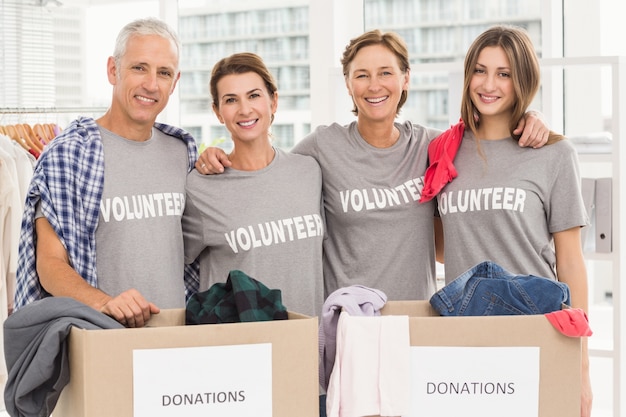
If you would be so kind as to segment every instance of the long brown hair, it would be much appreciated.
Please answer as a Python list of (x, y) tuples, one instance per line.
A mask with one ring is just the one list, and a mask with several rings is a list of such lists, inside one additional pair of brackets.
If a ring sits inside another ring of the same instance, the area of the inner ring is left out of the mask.
[[(499, 25), (490, 28), (477, 37), (471, 45), (466, 55), (464, 63), (464, 83), (461, 107), (461, 117), (465, 124), (476, 134), (480, 121), (480, 116), (470, 97), (470, 85), (480, 52), (486, 47), (501, 47), (508, 58), (511, 68), (511, 79), (513, 83), (515, 94), (515, 100), (509, 127), (512, 137), (519, 140), (519, 136), (513, 135), (513, 131), (525, 113), (539, 89), (540, 85), (540, 69), (538, 59), (532, 41), (524, 29), (512, 26)], [(551, 131), (547, 145), (565, 138), (563, 136)]]

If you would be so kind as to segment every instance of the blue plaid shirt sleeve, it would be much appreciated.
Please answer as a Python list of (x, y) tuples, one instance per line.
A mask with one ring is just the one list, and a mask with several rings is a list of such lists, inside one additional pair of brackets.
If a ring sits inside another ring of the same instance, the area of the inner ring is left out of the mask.
[(82, 277), (92, 285), (97, 286), (95, 266), (95, 232), (104, 178), (104, 157), (101, 138), (97, 124), (90, 118), (80, 118), (71, 123), (67, 128), (44, 149), (37, 162), (27, 194), (21, 228), (19, 244), (16, 290), (14, 306), (16, 310), (29, 303), (46, 296), (45, 290), (41, 287), (36, 269), (34, 224), (36, 207), (39, 203), (43, 213), (67, 250), (71, 265)]

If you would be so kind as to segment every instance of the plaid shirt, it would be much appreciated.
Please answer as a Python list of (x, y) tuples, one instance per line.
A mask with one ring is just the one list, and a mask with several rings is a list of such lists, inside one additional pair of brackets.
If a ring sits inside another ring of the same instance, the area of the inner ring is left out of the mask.
[(260, 282), (239, 270), (231, 270), (225, 283), (219, 282), (212, 285), (208, 290), (195, 293), (189, 298), (186, 308), (186, 325), (266, 321), (288, 319), (287, 309), (282, 302), (282, 294), (280, 289), (270, 289)]
[[(31, 182), (28, 189), (20, 233), (15, 302), (15, 310), (31, 302), (49, 295), (41, 286), (37, 272), (35, 255), (36, 237), (34, 232), (35, 208), (40, 202), (42, 211), (60, 239), (67, 251), (70, 264), (90, 285), (97, 287), (95, 234), (98, 223), (100, 205), (104, 184), (104, 154), (102, 141), (99, 129), (94, 119), (82, 117), (73, 122), (45, 148), (37, 162)], [(189, 171), (193, 169), (197, 156), (197, 147), (193, 137), (181, 129), (156, 122), (155, 127), (167, 134), (184, 141), (188, 147)], [(196, 292), (198, 287), (198, 266), (193, 264), (185, 267), (185, 285), (187, 297)]]

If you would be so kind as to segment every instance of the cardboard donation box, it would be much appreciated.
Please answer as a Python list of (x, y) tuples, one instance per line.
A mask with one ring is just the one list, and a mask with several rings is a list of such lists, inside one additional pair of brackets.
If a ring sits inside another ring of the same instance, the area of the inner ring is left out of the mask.
[(528, 417), (574, 417), (580, 415), (581, 339), (564, 336), (542, 315), (461, 317), (440, 317), (427, 301), (391, 301), (382, 310), (383, 315), (409, 315), (410, 348), (411, 352), (410, 414), (402, 417), (428, 417), (457, 415), (483, 417), (519, 416)]
[(290, 312), (288, 320), (222, 324), (184, 325), (185, 309), (162, 310), (150, 320), (149, 327), (134, 329), (87, 330), (72, 328), (69, 339), (70, 381), (63, 391), (53, 413), (54, 417), (188, 417), (214, 415), (225, 417), (319, 417), (318, 364), (318, 319)]

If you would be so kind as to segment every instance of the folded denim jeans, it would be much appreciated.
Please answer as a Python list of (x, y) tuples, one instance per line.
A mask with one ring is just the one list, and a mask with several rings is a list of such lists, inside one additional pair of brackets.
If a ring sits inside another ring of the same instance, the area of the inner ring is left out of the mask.
[(516, 275), (507, 271), (500, 266), (490, 261), (485, 261), (473, 267), (442, 288), (430, 298), (430, 305), (442, 316), (472, 316), (545, 314), (555, 311), (561, 310), (562, 306), (570, 304), (570, 292), (567, 284), (548, 278), (530, 275)]

